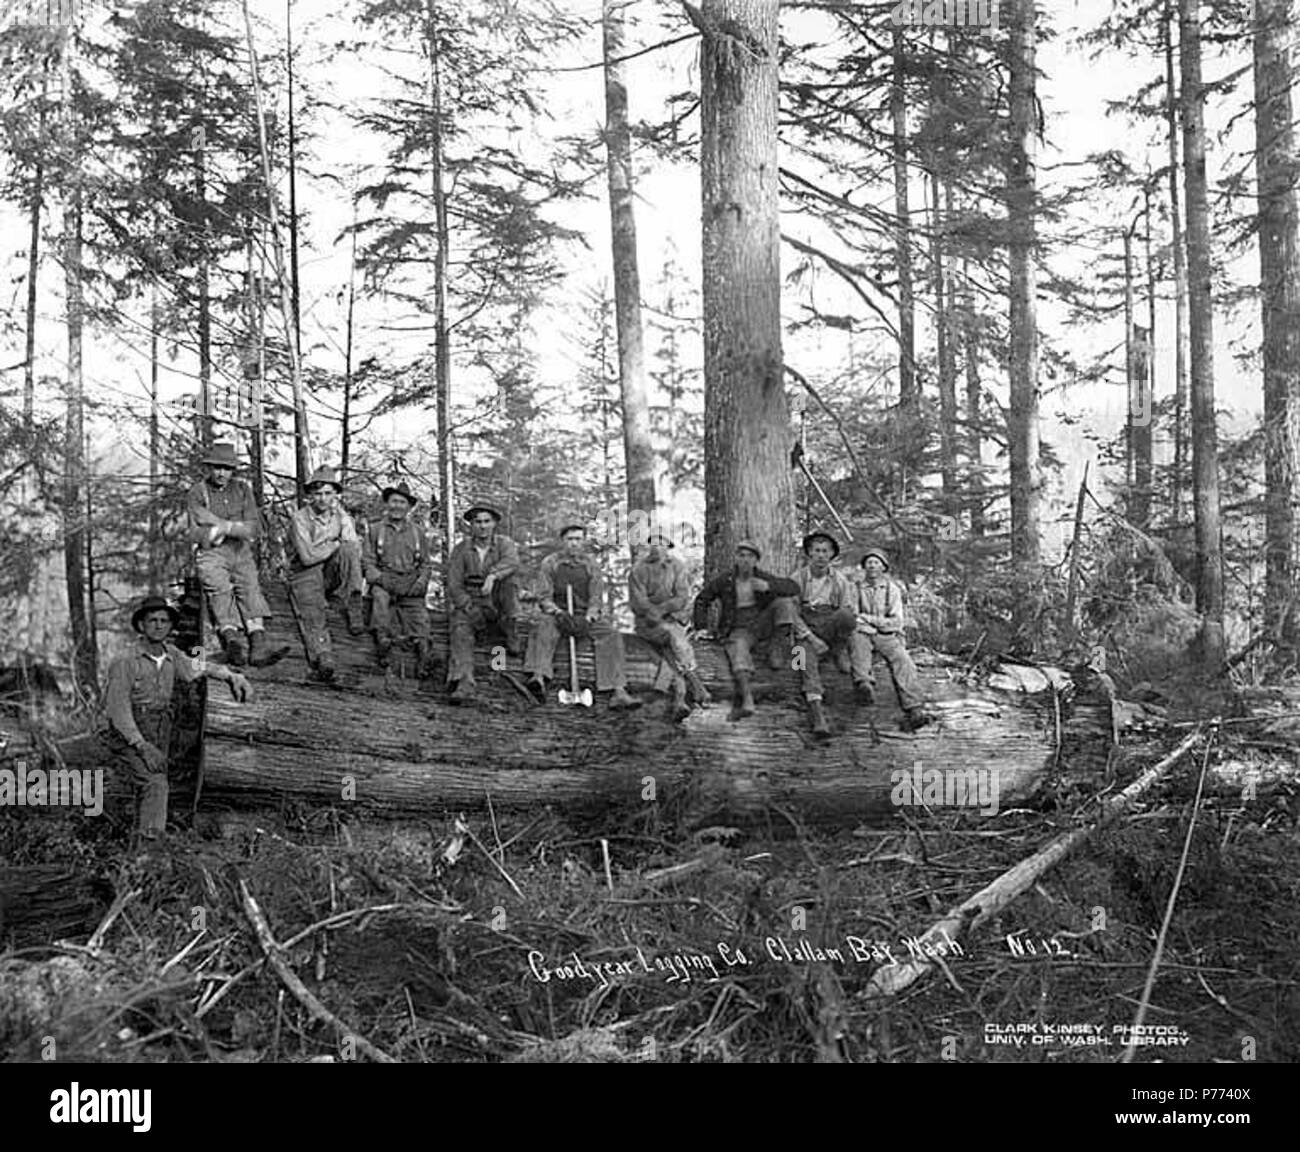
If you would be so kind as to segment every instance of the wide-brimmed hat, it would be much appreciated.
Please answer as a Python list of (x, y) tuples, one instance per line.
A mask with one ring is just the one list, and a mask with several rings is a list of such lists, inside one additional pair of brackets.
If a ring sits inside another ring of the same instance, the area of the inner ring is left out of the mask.
[(337, 476), (336, 471), (332, 468), (325, 465), (314, 470), (305, 487), (306, 492), (312, 492), (315, 488), (328, 485), (334, 488), (337, 493), (342, 494), (343, 487)]
[(131, 615), (131, 625), (133, 630), (140, 632), (140, 622), (143, 617), (154, 611), (164, 610), (169, 613), (173, 629), (179, 624), (180, 616), (179, 611), (160, 595), (151, 595), (144, 598)]
[(890, 563), (886, 554), (879, 548), (872, 547), (867, 550), (860, 559), (859, 564), (864, 567), (867, 559), (874, 556), (879, 559), (886, 570), (888, 571), (890, 567)]
[(503, 515), (497, 508), (484, 504), (475, 504), (465, 510), (462, 515), (462, 519), (467, 522), (472, 521), (475, 515), (481, 512), (491, 515), (498, 525), (503, 519)]
[(803, 538), (802, 545), (802, 549), (806, 555), (815, 541), (821, 539), (829, 542), (833, 550), (833, 554), (836, 558), (840, 553), (840, 546), (835, 537), (826, 532), (820, 530), (809, 533)]
[(418, 502), (405, 481), (399, 481), (398, 484), (385, 487), (382, 491), (382, 500), (386, 504), (392, 495), (397, 495), (402, 496), (412, 507)]
[(587, 532), (587, 528), (585, 524), (580, 523), (570, 523), (560, 528), (558, 534), (558, 538), (562, 540), (570, 531), (581, 531), (585, 536)]
[(203, 465), (234, 468), (238, 467), (235, 445), (229, 442), (215, 442), (202, 460)]
[(649, 533), (644, 542), (648, 546), (658, 543), (668, 548), (674, 548), (674, 541), (667, 533), (661, 530), (656, 530)]
[(749, 540), (740, 540), (735, 546), (735, 551), (747, 550), (753, 553), (756, 559), (761, 559), (761, 551), (755, 543)]

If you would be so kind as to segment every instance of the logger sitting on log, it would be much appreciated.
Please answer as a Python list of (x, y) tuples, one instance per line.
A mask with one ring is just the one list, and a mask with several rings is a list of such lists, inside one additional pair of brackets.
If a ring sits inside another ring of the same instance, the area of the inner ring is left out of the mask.
[(394, 639), (394, 620), (398, 628), (398, 635), (414, 637), (418, 649), (418, 676), (431, 675), (430, 621), (426, 602), (432, 559), (425, 532), (409, 515), (417, 502), (406, 481), (382, 489), (386, 515), (367, 535), (363, 549), (363, 569), (370, 593), (370, 623), (375, 642), (376, 660), (379, 668), (387, 670)]
[(307, 503), (292, 516), (289, 530), (288, 581), (290, 598), (297, 616), (307, 659), (315, 678), (328, 683), (337, 673), (327, 615), (327, 600), (334, 596), (340, 603), (351, 635), (360, 635), (364, 630), (361, 606), (362, 571), (360, 542), (351, 515), (338, 504), (343, 488), (331, 467), (317, 468), (306, 485)]
[(813, 731), (817, 736), (829, 736), (830, 728), (823, 706), (824, 696), (819, 665), (820, 657), (832, 651), (849, 666), (858, 699), (866, 704), (875, 700), (871, 688), (871, 650), (864, 635), (857, 631), (857, 591), (846, 577), (830, 565), (840, 551), (838, 541), (828, 533), (817, 531), (805, 536), (802, 548), (809, 561), (792, 575), (799, 588), (800, 619), (795, 628), (796, 636), (804, 645), (803, 687), (811, 718)]
[[(539, 566), (540, 600), (541, 614), (529, 638), (524, 669), (533, 675), (527, 686), (545, 703), (547, 696), (547, 681), (554, 677), (553, 657), (560, 637), (589, 638), (594, 648), (597, 692), (610, 692), (610, 710), (638, 709), (642, 703), (627, 692), (623, 636), (600, 611), (604, 600), (604, 577), (598, 562), (586, 550), (586, 528), (573, 523), (560, 529), (561, 549), (548, 555)], [(571, 590), (572, 610), (568, 608)]]
[(711, 697), (698, 675), (695, 655), (688, 634), (690, 587), (685, 566), (668, 552), (675, 546), (670, 537), (661, 532), (652, 532), (629, 576), (629, 598), (635, 621), (635, 634), (650, 645), (673, 672), (673, 700), (670, 714), (674, 722), (679, 722), (691, 713), (686, 694), (688, 688), (695, 703), (704, 708), (711, 702)]
[(755, 711), (751, 680), (754, 669), (752, 650), (755, 643), (780, 638), (784, 643), (771, 643), (771, 654), (774, 668), (786, 667), (793, 627), (799, 615), (795, 600), (800, 587), (791, 579), (774, 575), (756, 567), (762, 554), (754, 542), (742, 541), (736, 544), (734, 568), (708, 582), (696, 598), (693, 613), (695, 629), (700, 632), (707, 628), (709, 608), (716, 601), (720, 604), (716, 636), (723, 641), (734, 681), (732, 719), (753, 715)]
[(451, 655), (448, 680), (456, 685), (450, 698), (455, 704), (473, 701), (476, 688), (473, 665), (475, 636), (493, 624), (498, 624), (504, 633), (507, 651), (512, 657), (524, 654), (518, 631), (519, 599), (515, 575), (519, 565), (518, 549), (514, 541), (496, 531), (503, 515), (491, 506), (480, 504), (467, 509), (461, 518), (470, 525), (471, 536), (457, 543), (450, 556), (446, 580), (449, 615)]
[(222, 664), (208, 664), (201, 658), (191, 658), (167, 641), (181, 616), (162, 596), (147, 596), (131, 615), (132, 629), (141, 635), (138, 650), (115, 659), (109, 667), (103, 710), (108, 724), (100, 736), (107, 751), (131, 776), (137, 794), (136, 839), (154, 842), (165, 829), (169, 788), (167, 773), (173, 714), (172, 695), (176, 678), (189, 682), (202, 676), (227, 682), (235, 701), (242, 703), (248, 698), (249, 683), (245, 676)]
[[(902, 723), (903, 730), (914, 731), (932, 722), (932, 718), (926, 713), (918, 674), (904, 643), (903, 632), (905, 623), (902, 588), (887, 575), (889, 564), (885, 553), (877, 548), (869, 548), (860, 561), (866, 577), (858, 589), (857, 633), (868, 647), (868, 668), (872, 654), (879, 653), (886, 661), (904, 717)], [(874, 675), (867, 681), (866, 692), (874, 691)]]

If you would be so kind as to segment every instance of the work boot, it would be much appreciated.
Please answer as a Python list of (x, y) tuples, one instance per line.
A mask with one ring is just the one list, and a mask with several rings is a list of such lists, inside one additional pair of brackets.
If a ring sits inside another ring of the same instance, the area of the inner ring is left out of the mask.
[(417, 641), (417, 678), (429, 679), (434, 677), (437, 662), (432, 650), (431, 643), (427, 640), (422, 639)]
[(505, 644), (508, 655), (518, 658), (524, 654), (525, 648), (520, 638), (517, 618), (505, 618), (502, 626), (505, 638)]
[(313, 678), (319, 681), (328, 683), (334, 680), (336, 673), (336, 666), (334, 658), (331, 652), (321, 652), (312, 664)]
[(250, 649), (249, 662), (253, 667), (263, 667), (276, 663), (289, 653), (288, 645), (272, 649), (268, 641), (264, 630), (260, 629), (249, 634)]
[(685, 685), (681, 679), (677, 678), (674, 684), (672, 701), (669, 708), (669, 718), (674, 723), (680, 723), (690, 715), (690, 707), (686, 700)]
[(387, 670), (389, 666), (389, 661), (393, 644), (392, 638), (388, 635), (376, 634), (375, 639), (375, 657), (377, 666), (382, 670)]
[(751, 676), (749, 672), (735, 672), (734, 676), (735, 680), (735, 703), (734, 714), (735, 718), (739, 718), (753, 715), (756, 710), (752, 691)]
[(683, 673), (692, 700), (701, 707), (707, 707), (712, 701), (711, 695), (695, 670)]
[(854, 682), (854, 690), (855, 696), (858, 702), (864, 705), (869, 706), (875, 704), (875, 698), (874, 687), (871, 682), (863, 680), (859, 680)]
[(609, 700), (609, 710), (633, 710), (642, 707), (642, 701), (632, 696), (622, 687), (616, 687), (611, 693)]
[(455, 689), (450, 696), (450, 701), (456, 704), (471, 703), (476, 697), (476, 682), (471, 678), (466, 677), (458, 681)]
[(903, 719), (900, 725), (904, 731), (913, 732), (934, 723), (934, 717), (925, 712), (924, 708), (916, 707), (905, 712)]
[(359, 636), (365, 631), (362, 602), (362, 598), (359, 592), (352, 592), (344, 602), (343, 608), (349, 634), (353, 636)]
[(222, 633), (226, 653), (228, 666), (235, 668), (242, 668), (247, 665), (248, 657), (248, 648), (245, 636), (240, 630), (229, 630)]
[(808, 706), (812, 724), (812, 732), (819, 737), (829, 737), (831, 733), (830, 726), (825, 713), (823, 702), (819, 700), (808, 700)]

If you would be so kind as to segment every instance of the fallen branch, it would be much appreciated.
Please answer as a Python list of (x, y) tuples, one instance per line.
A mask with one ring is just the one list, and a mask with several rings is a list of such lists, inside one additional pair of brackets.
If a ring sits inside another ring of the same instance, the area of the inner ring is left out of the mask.
[(313, 1020), (320, 1020), (334, 1027), (340, 1035), (355, 1039), (358, 1050), (375, 1062), (384, 1063), (398, 1063), (395, 1059), (349, 1028), (312, 994), (284, 960), (281, 946), (276, 942), (270, 926), (243, 878), (237, 879), (241, 903), (267, 959), (284, 985), (307, 1010)]
[[(927, 930), (920, 939), (922, 947), (932, 945), (940, 956), (949, 938), (955, 940), (967, 928), (973, 929), (1000, 912), (1036, 883), (1042, 875), (1122, 814), (1195, 745), (1202, 733), (1199, 727), (1191, 733), (1166, 757), (1150, 768), (1123, 790), (1103, 803), (1101, 814), (1092, 825), (1061, 834), (1038, 852), (1022, 861), (954, 909)], [(894, 995), (904, 990), (929, 972), (934, 962), (917, 958), (904, 963), (881, 968), (873, 975), (867, 989), (867, 999)]]

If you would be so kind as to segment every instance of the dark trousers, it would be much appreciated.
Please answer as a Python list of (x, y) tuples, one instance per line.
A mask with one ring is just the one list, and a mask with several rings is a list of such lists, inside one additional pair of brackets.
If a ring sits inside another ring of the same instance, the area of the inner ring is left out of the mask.
[[(813, 609), (805, 606), (800, 616), (809, 629), (829, 645), (832, 657), (840, 648), (846, 648), (850, 657), (852, 677), (855, 683), (872, 683), (871, 649), (866, 636), (856, 631), (856, 614), (850, 609), (835, 609), (831, 608)], [(805, 697), (810, 700), (822, 700), (823, 692), (818, 658), (806, 643), (803, 647), (803, 686)]]
[[(626, 687), (625, 655), (622, 634), (614, 629), (608, 621), (600, 619), (590, 622), (589, 633), (595, 656), (597, 691), (605, 691)], [(574, 634), (567, 624), (557, 615), (541, 614), (530, 634), (524, 669), (536, 677), (554, 678), (554, 653), (559, 640)]]
[(307, 661), (314, 663), (321, 655), (332, 651), (332, 641), (328, 625), (327, 606), (330, 597), (345, 599), (353, 593), (361, 593), (362, 573), (360, 547), (356, 544), (341, 544), (334, 554), (321, 564), (303, 567), (292, 561), (288, 579), (289, 593), (297, 615)]
[(754, 672), (752, 653), (755, 646), (772, 637), (778, 628), (793, 625), (798, 616), (797, 606), (793, 598), (777, 597), (765, 609), (754, 606), (737, 607), (733, 627), (723, 643), (733, 672)]
[[(136, 831), (141, 836), (152, 837), (163, 831), (166, 824), (169, 790), (167, 771), (151, 772), (142, 754), (132, 747), (116, 729), (110, 726), (100, 737), (115, 766), (129, 774), (133, 784), (137, 808)], [(171, 705), (149, 707), (133, 707), (133, 718), (143, 738), (169, 756), (173, 722)]]
[(860, 633), (869, 653), (879, 653), (885, 660), (892, 678), (900, 706), (906, 712), (923, 706), (924, 700), (917, 670), (907, 650), (902, 636), (898, 634), (886, 634), (877, 632), (869, 635)]
[(428, 643), (430, 624), (428, 610), (423, 596), (398, 596), (377, 585), (371, 585), (370, 592), (371, 603), (370, 626), (379, 642), (390, 642), (395, 639), (410, 637), (421, 643)]
[(196, 562), (197, 571), (219, 629), (241, 629), (250, 620), (270, 616), (270, 609), (261, 590), (253, 549), (249, 541), (227, 541), (215, 548), (199, 550)]
[(448, 681), (474, 680), (473, 650), (476, 636), (493, 626), (502, 627), (508, 622), (517, 621), (519, 612), (518, 589), (514, 575), (493, 582), (491, 595), (486, 597), (479, 591), (471, 591), (471, 604), (468, 609), (451, 606), (449, 617), (450, 641), (450, 663), (448, 674)]

